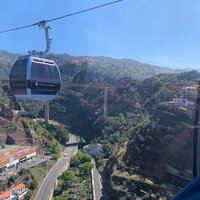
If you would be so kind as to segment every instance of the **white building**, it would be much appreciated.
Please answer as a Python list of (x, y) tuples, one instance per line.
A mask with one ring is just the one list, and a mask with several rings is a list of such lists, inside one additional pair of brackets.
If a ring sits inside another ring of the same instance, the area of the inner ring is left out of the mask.
[(35, 157), (36, 155), (36, 148), (34, 147), (26, 146), (8, 145), (7, 148), (3, 149), (0, 149), (0, 173), (1, 173), (7, 169), (11, 168), (18, 165), (19, 164), (24, 162)]
[(18, 199), (23, 199), (23, 198), (27, 192), (27, 190), (24, 184), (22, 183), (19, 184), (12, 188), (12, 194), (18, 196)]
[(102, 145), (100, 144), (89, 144), (83, 147), (83, 152), (94, 156), (98, 156), (102, 151)]
[(181, 98), (174, 98), (172, 102), (176, 104), (187, 106), (193, 106), (194, 104), (194, 102), (191, 102), (187, 100), (189, 99)]
[(195, 85), (191, 86), (188, 86), (181, 88), (180, 93), (181, 96), (185, 96), (196, 95), (197, 93), (197, 86)]

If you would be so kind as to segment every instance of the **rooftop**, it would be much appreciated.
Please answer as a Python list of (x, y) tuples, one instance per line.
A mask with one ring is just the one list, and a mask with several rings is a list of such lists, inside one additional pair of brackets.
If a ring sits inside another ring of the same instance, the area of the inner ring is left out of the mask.
[[(7, 148), (3, 151), (0, 152), (0, 168), (3, 167), (12, 161), (19, 159), (20, 159), (27, 156), (28, 155), (35, 153), (36, 153), (36, 149), (35, 147), (27, 146), (19, 146), (13, 145), (13, 147), (9, 148)], [(11, 161), (10, 159), (11, 157)]]
[(0, 153), (2, 153), (12, 150), (19, 148), (21, 146), (15, 145), (6, 145), (5, 148), (0, 148)]
[(7, 198), (11, 196), (11, 191), (9, 190), (6, 191), (0, 194), (0, 199), (2, 199)]
[(18, 191), (19, 190), (23, 188), (24, 187), (26, 186), (22, 183), (19, 184), (16, 185), (16, 186), (9, 190), (7, 190), (4, 192), (0, 194), (0, 200), (3, 199), (5, 199), (11, 196), (12, 194), (11, 190), (14, 189)]
[(98, 144), (89, 144), (83, 147), (87, 148), (91, 148), (89, 149), (96, 148), (101, 148), (102, 146), (103, 145), (96, 143)]
[(12, 188), (13, 189), (17, 190), (17, 191), (25, 187), (26, 186), (22, 183), (19, 184)]

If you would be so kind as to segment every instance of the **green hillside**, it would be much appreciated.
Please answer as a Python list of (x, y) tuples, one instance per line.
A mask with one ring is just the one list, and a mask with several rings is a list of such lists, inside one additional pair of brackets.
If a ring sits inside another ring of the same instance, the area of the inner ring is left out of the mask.
[[(88, 142), (100, 142), (103, 146), (103, 151), (101, 156), (97, 160), (99, 169), (103, 176), (103, 179), (107, 189), (106, 193), (110, 195), (110, 199), (130, 199), (134, 194), (140, 196), (144, 199), (146, 198), (145, 194), (140, 191), (141, 189), (147, 192), (151, 190), (155, 194), (166, 196), (170, 199), (179, 189), (168, 182), (165, 178), (165, 167), (169, 166), (176, 170), (178, 174), (191, 178), (192, 160), (192, 140), (194, 117), (194, 106), (189, 107), (181, 106), (171, 106), (165, 103), (171, 101), (176, 97), (180, 97), (180, 91), (182, 87), (195, 85), (200, 78), (200, 74), (196, 71), (185, 72), (176, 74), (170, 69), (149, 65), (126, 59), (115, 59), (104, 57), (75, 57), (67, 55), (52, 55), (48, 56), (56, 61), (62, 73), (63, 82), (100, 84), (111, 85), (119, 85), (126, 86), (126, 88), (110, 88), (108, 92), (108, 117), (103, 116), (104, 94), (104, 89), (92, 88), (68, 87), (63, 85), (58, 95), (50, 104), (50, 118), (66, 125), (71, 132), (82, 137)], [(38, 117), (43, 117), (44, 113), (44, 102), (18, 101), (13, 102), (13, 99), (9, 99), (8, 107), (14, 108), (17, 106), (22, 108)], [(0, 61), (3, 67), (1, 78), (8, 78), (8, 72), (14, 60), (15, 56), (6, 52), (0, 52), (2, 60), (6, 59), (7, 65), (4, 61)], [(195, 96), (187, 98), (191, 101), (195, 102)], [(9, 94), (9, 91), (2, 91), (2, 99), (6, 92)], [(56, 139), (57, 135), (55, 130), (53, 130), (53, 135)], [(46, 142), (41, 134), (40, 137)], [(48, 146), (49, 152), (52, 148)], [(182, 159), (184, 157), (189, 159)]]
[[(133, 60), (127, 59), (115, 59), (107, 57), (91, 57), (85, 56), (77, 57), (71, 56), (67, 54), (49, 54), (48, 58), (55, 60), (59, 67), (62, 73), (64, 80), (68, 80), (67, 77), (73, 75), (74, 73), (81, 72), (82, 77), (85, 80), (76, 80), (79, 81), (85, 81), (85, 82), (97, 80), (116, 80), (123, 78), (144, 79), (156, 75), (160, 73), (170, 73), (175, 71), (169, 68), (156, 66), (138, 62)], [(15, 60), (18, 58), (19, 54), (13, 54), (2, 50), (0, 51), (1, 77), (3, 78), (7, 77), (10, 69)]]
[(2, 50), (0, 50), (0, 80), (5, 79), (7, 79), (9, 74), (9, 72), (13, 63), (15, 62), (19, 55), (17, 54), (12, 54)]

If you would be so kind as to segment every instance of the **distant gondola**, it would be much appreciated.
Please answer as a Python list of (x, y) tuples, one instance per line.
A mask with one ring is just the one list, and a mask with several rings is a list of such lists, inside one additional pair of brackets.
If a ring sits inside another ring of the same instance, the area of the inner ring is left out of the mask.
[(60, 72), (55, 62), (51, 60), (30, 56), (29, 56), (18, 59), (13, 66), (10, 72), (10, 86), (11, 90), (16, 98), (18, 99), (27, 100), (51, 100), (55, 97), (61, 86), (61, 77)]

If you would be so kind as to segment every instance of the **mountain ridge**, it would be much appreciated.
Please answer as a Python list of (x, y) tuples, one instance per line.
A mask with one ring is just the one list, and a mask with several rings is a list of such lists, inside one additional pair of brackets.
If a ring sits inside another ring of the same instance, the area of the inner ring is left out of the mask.
[[(175, 73), (175, 70), (170, 68), (147, 64), (137, 61), (130, 59), (124, 58), (120, 59), (103, 56), (74, 56), (67, 54), (50, 54), (46, 57), (55, 61), (61, 69), (72, 66), (72, 65), (79, 66), (83, 65), (86, 71), (89, 75), (87, 77), (88, 81), (91, 81), (94, 74), (97, 74), (95, 78), (100, 79), (110, 78), (111, 79), (118, 79), (125, 78), (129, 77), (135, 79), (143, 79), (151, 77), (161, 73)], [(21, 54), (11, 53), (0, 49), (0, 61), (1, 61), (0, 65), (3, 78), (7, 76), (10, 69), (11, 69), (12, 65), (17, 59)], [(6, 73), (4, 74), (3, 69)]]

